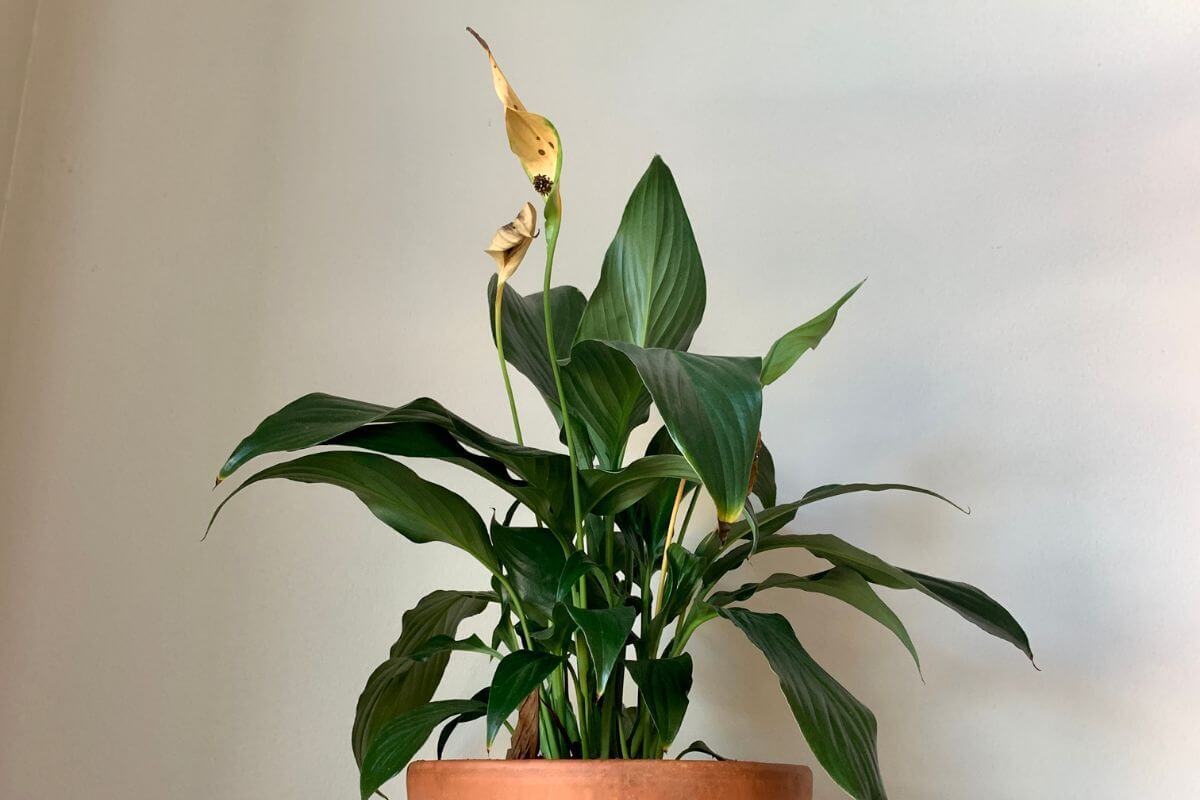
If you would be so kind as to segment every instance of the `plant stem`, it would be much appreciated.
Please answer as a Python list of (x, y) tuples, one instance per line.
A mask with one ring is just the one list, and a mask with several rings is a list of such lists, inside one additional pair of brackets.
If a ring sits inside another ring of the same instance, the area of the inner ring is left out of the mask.
[[(551, 296), (553, 262), (561, 221), (561, 206), (556, 189), (547, 200), (545, 211), (546, 260), (543, 285), (543, 306), (547, 351), (557, 392), (569, 457), (576, 545), (581, 550), (585, 549), (582, 508), (578, 473), (579, 467), (572, 423), (559, 365), (553, 323)], [(576, 655), (579, 662), (579, 673), (577, 687), (578, 717), (583, 758), (589, 758), (588, 723), (588, 703), (589, 699), (586, 647), (581, 634), (576, 634)], [(586, 608), (586, 579), (581, 578), (578, 596), (579, 608)]]
[(660, 611), (663, 600), (668, 569), (668, 553), (674, 534), (676, 520), (686, 484), (686, 479), (680, 479), (670, 516), (666, 534), (660, 570), (660, 577), (657, 595), (654, 599), (654, 615)]
[(523, 437), (518, 412), (513, 393), (507, 364), (504, 353), (502, 317), (502, 305), (506, 283), (498, 281), (494, 306), (494, 324), (496, 339), (496, 346), (501, 371), (510, 410), (517, 443), (523, 446)]

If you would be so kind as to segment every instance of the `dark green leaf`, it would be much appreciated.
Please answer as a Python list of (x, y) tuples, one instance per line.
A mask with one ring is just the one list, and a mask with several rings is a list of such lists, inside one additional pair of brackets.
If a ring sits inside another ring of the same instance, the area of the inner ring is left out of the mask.
[(692, 658), (686, 653), (676, 657), (661, 659), (651, 659), (629, 662), (628, 667), (631, 676), (640, 689), (642, 697), (664, 747), (668, 747), (677, 734), (687, 710), (689, 693), (692, 685)]
[(969, 584), (942, 579), (910, 571), (902, 570), (919, 582), (922, 591), (955, 611), (961, 616), (985, 631), (1016, 646), (1033, 662), (1033, 656), (1028, 638), (1022, 628), (1009, 612), (984, 592)]
[(696, 472), (684, 457), (677, 455), (652, 455), (638, 459), (618, 471), (585, 470), (581, 474), (584, 513), (607, 516), (624, 510), (661, 486), (663, 480), (667, 478), (672, 485), (672, 500), (680, 478), (694, 482), (697, 478)]
[(604, 258), (600, 279), (582, 315), (578, 339), (624, 341), (644, 347), (686, 349), (703, 315), (706, 291), (703, 267), (689, 221), (672, 174), (661, 158), (656, 155), (629, 198), (616, 234)]
[(801, 646), (787, 620), (779, 614), (762, 614), (739, 608), (719, 609), (720, 615), (735, 624), (764, 655), (780, 679), (780, 686), (813, 753), (832, 778), (857, 800), (885, 800), (886, 796), (879, 770), (876, 742), (876, 721), (873, 714), (817, 664)]
[(860, 573), (849, 567), (836, 567), (830, 570), (803, 577), (785, 573), (777, 573), (758, 583), (748, 583), (733, 591), (714, 593), (707, 601), (714, 606), (723, 607), (733, 602), (743, 602), (759, 592), (773, 588), (787, 588), (822, 594), (841, 600), (866, 614), (892, 631), (910, 653), (920, 671), (920, 662), (914, 645), (903, 623), (872, 589), (869, 583)]
[(597, 697), (604, 692), (613, 668), (623, 652), (637, 613), (632, 607), (624, 606), (604, 609), (588, 610), (567, 606), (567, 611), (582, 633), (592, 660), (592, 667), (596, 675), (595, 693)]
[(428, 738), (436, 726), (450, 717), (477, 712), (483, 704), (475, 700), (446, 700), (431, 703), (402, 713), (381, 728), (364, 756), (360, 777), (360, 791), (362, 799), (366, 800), (377, 791), (389, 780), (401, 772)]
[(515, 588), (527, 612), (538, 612), (536, 616), (542, 622), (548, 620), (556, 602), (558, 586), (566, 561), (562, 543), (548, 530), (540, 528), (518, 527), (507, 527), (493, 521), (491, 528), (494, 546), (497, 555), (512, 577)]
[(506, 655), (496, 669), (490, 691), (487, 710), (487, 746), (490, 748), (500, 728), (509, 715), (517, 709), (521, 702), (564, 662), (562, 658), (548, 653), (526, 650), (520, 650)]
[(597, 341), (581, 341), (570, 351), (571, 359), (561, 370), (565, 390), (573, 417), (582, 423), (601, 466), (610, 469), (619, 466), (630, 432), (648, 419), (650, 398), (637, 371), (624, 355)]
[(610, 585), (608, 573), (582, 551), (574, 550), (567, 559), (557, 585), (556, 598), (560, 602), (570, 596), (571, 590), (578, 585), (579, 580), (589, 574), (593, 575), (612, 606), (612, 590)]
[(492, 572), (500, 569), (482, 521), (470, 505), (458, 495), (436, 484), (423, 480), (407, 467), (381, 455), (356, 452), (322, 452), (305, 456), (267, 468), (247, 479), (216, 508), (209, 526), (227, 502), (248, 486), (266, 479), (279, 478), (300, 482), (332, 485), (352, 491), (377, 518), (412, 541), (420, 543), (438, 541), (453, 544), (471, 554)]
[(471, 652), (487, 655), (498, 660), (502, 657), (501, 653), (485, 644), (476, 634), (460, 640), (454, 639), (452, 635), (440, 634), (432, 637), (411, 654), (412, 660), (420, 662), (442, 653), (459, 652)]
[[(505, 351), (505, 359), (530, 380), (553, 410), (558, 411), (558, 395), (549, 358), (545, 333), (544, 294), (539, 292), (525, 297), (506, 283), (502, 310)], [(561, 357), (569, 354), (587, 300), (576, 287), (560, 286), (552, 289), (550, 293), (556, 348)], [(488, 287), (488, 317), (492, 322), (492, 332), (494, 340), (494, 307), (497, 277), (493, 274)]]
[(718, 761), (722, 761), (729, 760), (713, 751), (704, 741), (696, 740), (683, 750), (676, 756), (676, 760), (682, 760), (684, 756), (690, 753), (696, 752), (705, 754)]
[(471, 711), (459, 715), (450, 720), (442, 729), (439, 735), (436, 752), (438, 760), (442, 760), (446, 744), (454, 731), (459, 725), (483, 717), (486, 713), (486, 704), (491, 687), (485, 687), (473, 695), (471, 699), (480, 703), (479, 707)]
[(672, 543), (668, 551), (668, 569), (665, 593), (660, 611), (664, 620), (670, 620), (682, 613), (692, 598), (700, 583), (701, 572), (703, 564), (698, 557), (677, 543)]
[(352, 747), (357, 763), (361, 765), (363, 756), (377, 732), (382, 726), (401, 713), (423, 705), (431, 699), (445, 671), (450, 653), (435, 655), (422, 662), (415, 661), (411, 656), (422, 644), (438, 635), (453, 636), (462, 620), (483, 612), (492, 596), (488, 593), (438, 590), (429, 594), (403, 615), (401, 635), (391, 648), (389, 658), (375, 670), (369, 678), (358, 701), (352, 733)]
[(719, 519), (732, 523), (740, 515), (748, 487), (751, 466), (758, 437), (762, 406), (761, 387), (758, 382), (759, 359), (714, 357), (657, 348), (646, 349), (620, 342), (608, 342), (609, 346), (623, 353), (634, 365), (654, 400), (675, 443), (714, 499)]
[(804, 353), (811, 349), (815, 349), (834, 324), (839, 310), (861, 286), (860, 282), (845, 294), (831, 307), (814, 318), (785, 334), (776, 341), (763, 361), (761, 382), (764, 386), (770, 384), (787, 372)]

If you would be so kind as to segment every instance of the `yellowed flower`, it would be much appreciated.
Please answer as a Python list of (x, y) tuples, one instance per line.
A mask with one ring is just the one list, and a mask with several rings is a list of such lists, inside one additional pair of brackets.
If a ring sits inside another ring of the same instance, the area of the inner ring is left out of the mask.
[(498, 229), (485, 252), (496, 261), (498, 281), (501, 286), (515, 273), (536, 235), (537, 213), (533, 205), (526, 202), (514, 220)]
[(544, 117), (527, 110), (498, 66), (486, 41), (468, 26), (468, 31), (475, 37), (487, 54), (491, 66), (494, 86), (498, 97), (505, 108), (505, 119), (510, 148), (517, 157), (536, 191), (543, 196), (548, 196), (557, 187), (562, 163), (561, 145), (557, 131), (552, 123)]

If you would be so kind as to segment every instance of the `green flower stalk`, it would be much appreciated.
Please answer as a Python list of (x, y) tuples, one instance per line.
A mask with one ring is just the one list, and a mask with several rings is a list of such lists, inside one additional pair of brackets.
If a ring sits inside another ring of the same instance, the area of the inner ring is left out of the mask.
[(494, 326), (497, 352), (517, 442), (523, 445), (523, 437), (504, 352), (502, 307), (505, 287), (508, 281), (516, 271), (537, 234), (536, 229), (537, 212), (533, 205), (527, 201), (514, 220), (498, 229), (485, 252), (495, 260), (497, 267), (497, 289), (494, 304)]

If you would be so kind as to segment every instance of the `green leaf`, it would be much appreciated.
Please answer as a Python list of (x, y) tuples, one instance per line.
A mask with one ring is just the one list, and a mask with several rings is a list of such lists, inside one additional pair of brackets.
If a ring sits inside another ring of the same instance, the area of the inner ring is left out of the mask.
[[(544, 295), (540, 292), (523, 296), (506, 283), (501, 311), (503, 320), (505, 359), (534, 384), (552, 410), (558, 413), (558, 396), (548, 352), (545, 332)], [(577, 287), (561, 286), (551, 289), (550, 296), (557, 353), (569, 354), (587, 300)], [(487, 289), (488, 313), (494, 341), (494, 310), (497, 276), (493, 275)]]
[(942, 579), (906, 570), (902, 570), (920, 584), (921, 591), (955, 611), (961, 616), (985, 631), (1016, 646), (1036, 665), (1027, 635), (1012, 615), (998, 603), (978, 588), (965, 583)]
[(487, 745), (489, 749), (505, 719), (517, 709), (521, 702), (564, 662), (562, 658), (548, 653), (529, 650), (519, 650), (505, 656), (496, 669), (491, 686), (487, 709)]
[(446, 700), (431, 703), (402, 713), (384, 726), (374, 739), (364, 757), (360, 777), (360, 791), (362, 799), (366, 800), (405, 768), (438, 724), (451, 717), (474, 712), (482, 708), (482, 703), (474, 700)]
[(602, 567), (580, 550), (574, 550), (567, 559), (557, 584), (556, 599), (561, 601), (570, 596), (571, 590), (578, 585), (579, 580), (589, 574), (593, 576), (609, 601), (609, 605), (613, 604), (613, 594), (608, 574)]
[(388, 407), (333, 396), (321, 393), (313, 393), (304, 396), (263, 420), (253, 432), (240, 442), (218, 473), (217, 482), (224, 480), (243, 464), (253, 458), (268, 453), (303, 449), (374, 421), (389, 412)]
[(620, 342), (608, 342), (609, 346), (623, 353), (635, 367), (651, 395), (676, 445), (704, 484), (716, 504), (719, 521), (732, 522), (740, 515), (748, 490), (750, 471), (758, 436), (762, 407), (761, 387), (758, 382), (759, 359), (704, 356), (658, 348), (645, 349)]
[(815, 349), (832, 327), (840, 309), (861, 286), (862, 281), (847, 292), (831, 307), (812, 319), (785, 334), (773, 344), (762, 364), (761, 381), (764, 386), (770, 384), (787, 372), (804, 353), (811, 349)]
[(697, 479), (696, 472), (686, 459), (679, 455), (651, 455), (636, 460), (620, 470), (610, 471), (595, 469), (581, 471), (583, 512), (605, 516), (625, 510), (662, 485), (663, 479), (670, 479), (672, 501), (680, 478), (693, 482)]
[(876, 721), (873, 714), (817, 664), (801, 646), (787, 620), (779, 614), (762, 614), (739, 608), (719, 609), (720, 615), (737, 626), (764, 655), (779, 678), (781, 688), (814, 755), (834, 780), (857, 800), (887, 800), (880, 773), (876, 748)]
[(664, 588), (665, 594), (661, 609), (662, 619), (670, 620), (682, 613), (692, 598), (699, 585), (703, 563), (698, 557), (677, 543), (672, 543), (668, 551), (668, 568), (666, 584)]
[(363, 756), (379, 729), (400, 713), (422, 706), (431, 699), (443, 676), (450, 656), (448, 651), (419, 662), (412, 658), (413, 653), (425, 642), (438, 635), (453, 636), (464, 619), (482, 613), (492, 596), (488, 593), (438, 590), (427, 595), (402, 616), (401, 635), (391, 648), (389, 658), (370, 675), (358, 701), (351, 740), (356, 763), (361, 765)]
[(733, 591), (715, 593), (706, 600), (714, 606), (723, 607), (733, 602), (743, 602), (759, 592), (773, 588), (787, 588), (822, 594), (841, 600), (866, 614), (890, 630), (900, 641), (909, 652), (920, 671), (920, 661), (914, 645), (903, 623), (870, 586), (869, 582), (859, 572), (847, 567), (836, 567), (830, 570), (803, 577), (785, 573), (777, 573), (760, 582), (748, 583)]
[(479, 707), (471, 711), (460, 714), (446, 723), (439, 735), (436, 752), (438, 760), (442, 760), (445, 747), (454, 730), (461, 724), (483, 717), (486, 713), (486, 704), (491, 687), (485, 687), (473, 695), (471, 699), (480, 703)]
[(703, 267), (688, 218), (671, 172), (659, 156), (655, 156), (629, 198), (616, 234), (604, 258), (600, 279), (584, 310), (577, 338), (628, 342), (643, 347), (686, 349), (703, 316), (706, 289)]
[(411, 654), (411, 658), (415, 661), (424, 661), (441, 653), (460, 652), (472, 652), (486, 655), (497, 660), (502, 659), (502, 654), (495, 649), (487, 645), (475, 634), (460, 640), (454, 639), (452, 635), (440, 634), (432, 637)]
[(493, 522), (491, 528), (496, 554), (511, 575), (517, 592), (527, 612), (537, 612), (538, 621), (543, 622), (549, 619), (557, 599), (558, 586), (567, 558), (560, 542), (550, 531), (541, 528), (509, 527)]
[(564, 388), (573, 417), (582, 423), (601, 466), (610, 469), (618, 467), (631, 431), (648, 420), (651, 398), (635, 368), (624, 355), (597, 341), (580, 341), (570, 351), (571, 359), (561, 370), (564, 381)]
[(626, 606), (605, 609), (587, 610), (568, 605), (567, 611), (582, 633), (592, 660), (592, 666), (596, 675), (595, 693), (598, 698), (604, 691), (616, 663), (625, 649), (627, 639), (632, 629), (637, 613), (632, 607)]
[[(764, 537), (779, 530), (794, 518), (798, 508), (839, 495), (861, 492), (878, 492), (896, 490), (913, 492), (937, 498), (968, 515), (969, 511), (938, 493), (919, 487), (901, 484), (877, 484), (855, 483), (851, 484), (829, 484), (809, 490), (800, 500), (764, 509), (755, 516), (759, 529), (759, 535)], [(752, 532), (748, 521), (743, 520), (732, 525), (723, 544), (715, 534), (710, 534), (697, 549), (698, 553), (707, 558), (715, 557), (725, 545), (730, 545)]]
[[(565, 455), (522, 446), (488, 434), (429, 398), (420, 398), (396, 409), (323, 394), (312, 394), (299, 398), (265, 419), (237, 448), (221, 471), (222, 479), (253, 457), (276, 452), (288, 452), (321, 445), (354, 447), (392, 455), (439, 459), (465, 468), (503, 488), (548, 522), (570, 524), (569, 460)], [(464, 445), (479, 453), (467, 451)]]
[[(982, 591), (970, 585), (920, 574), (897, 567), (832, 535), (826, 534), (795, 535), (775, 534), (761, 539), (759, 551), (796, 547), (801, 547), (835, 565), (853, 569), (872, 583), (894, 589), (915, 589), (939, 601), (985, 631), (1014, 645), (1033, 660), (1030, 644), (1024, 631), (1011, 614)], [(743, 563), (749, 551), (749, 545), (742, 544), (713, 564), (705, 573), (705, 583), (710, 586), (727, 572)]]
[(629, 672), (640, 690), (651, 719), (665, 748), (673, 741), (681, 725), (688, 706), (688, 697), (692, 684), (692, 660), (690, 654), (685, 654), (671, 658), (639, 660), (628, 663)]
[(436, 484), (423, 480), (409, 468), (384, 456), (368, 453), (334, 451), (308, 455), (267, 468), (248, 478), (217, 507), (209, 524), (209, 529), (226, 503), (248, 486), (267, 479), (280, 478), (304, 483), (333, 485), (353, 492), (377, 518), (410, 540), (419, 543), (438, 541), (454, 545), (471, 554), (492, 572), (500, 569), (482, 521), (470, 505), (460, 496)]
[(705, 754), (718, 761), (724, 761), (729, 760), (713, 751), (703, 740), (696, 740), (689, 745), (676, 756), (676, 760), (682, 760), (684, 756), (690, 753), (697, 752)]

